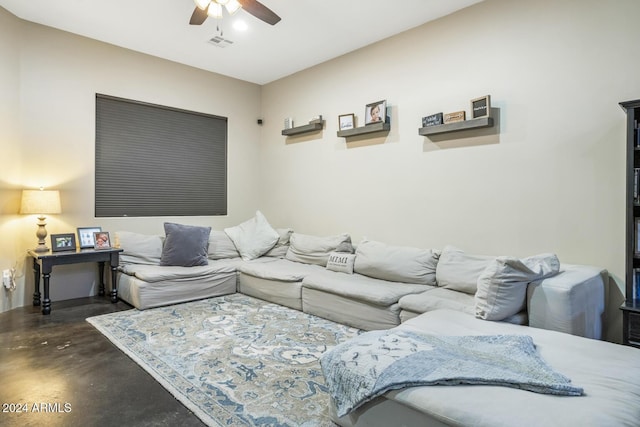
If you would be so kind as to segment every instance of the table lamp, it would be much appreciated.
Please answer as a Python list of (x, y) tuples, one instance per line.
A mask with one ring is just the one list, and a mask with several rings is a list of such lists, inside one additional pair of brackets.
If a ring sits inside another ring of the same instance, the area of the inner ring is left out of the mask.
[(33, 250), (36, 252), (48, 252), (49, 248), (46, 246), (45, 239), (47, 235), (45, 218), (45, 214), (57, 214), (61, 213), (60, 192), (56, 190), (41, 190), (22, 190), (22, 196), (20, 214), (38, 214), (38, 228), (36, 234), (38, 241), (38, 246)]

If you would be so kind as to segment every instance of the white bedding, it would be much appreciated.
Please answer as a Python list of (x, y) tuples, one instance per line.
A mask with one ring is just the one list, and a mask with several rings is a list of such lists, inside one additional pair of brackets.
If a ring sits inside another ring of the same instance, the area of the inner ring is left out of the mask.
[(382, 426), (394, 419), (400, 425), (444, 425), (489, 427), (506, 426), (640, 426), (640, 353), (637, 349), (562, 333), (500, 322), (483, 321), (463, 313), (446, 310), (438, 310), (423, 314), (402, 324), (397, 328), (425, 333), (455, 335), (523, 334), (531, 336), (542, 357), (551, 367), (569, 377), (573, 383), (585, 389), (585, 395), (580, 397), (564, 397), (545, 395), (501, 387), (481, 386), (437, 386), (415, 387), (387, 393), (370, 404), (340, 419), (334, 418), (341, 426)]

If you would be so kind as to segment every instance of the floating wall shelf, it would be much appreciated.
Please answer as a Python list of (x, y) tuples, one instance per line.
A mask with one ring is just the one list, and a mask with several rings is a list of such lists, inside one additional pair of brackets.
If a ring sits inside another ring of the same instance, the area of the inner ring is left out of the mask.
[(482, 118), (473, 119), (457, 122), (419, 128), (418, 134), (424, 136), (447, 133), (465, 130), (489, 127), (493, 127), (494, 123), (492, 117), (480, 117)]
[(323, 120), (319, 122), (310, 123), (306, 125), (291, 128), (282, 130), (282, 135), (291, 136), (305, 133), (318, 131), (323, 129), (325, 121)]
[(366, 134), (377, 132), (388, 131), (390, 130), (390, 124), (388, 121), (383, 123), (377, 123), (371, 124), (361, 127), (340, 131), (336, 132), (338, 137), (349, 137)]

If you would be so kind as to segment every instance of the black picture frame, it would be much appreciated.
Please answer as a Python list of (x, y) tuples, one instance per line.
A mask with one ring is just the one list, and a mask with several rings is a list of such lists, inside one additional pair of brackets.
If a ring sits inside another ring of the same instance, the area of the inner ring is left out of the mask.
[(473, 99), (471, 101), (471, 118), (473, 119), (485, 117), (489, 117), (491, 115), (490, 94), (482, 97)]
[(77, 227), (78, 242), (81, 249), (94, 248), (95, 241), (94, 238), (94, 233), (102, 231), (102, 227), (97, 226), (93, 227)]
[(103, 231), (94, 232), (94, 250), (108, 249), (112, 248), (111, 247), (111, 242), (109, 232)]
[(51, 240), (52, 252), (69, 251), (75, 251), (76, 247), (75, 234), (71, 233), (66, 233), (64, 234), (51, 234)]
[(385, 123), (387, 119), (387, 104), (386, 100), (381, 100), (366, 105), (365, 112), (365, 125), (368, 125), (378, 123)]

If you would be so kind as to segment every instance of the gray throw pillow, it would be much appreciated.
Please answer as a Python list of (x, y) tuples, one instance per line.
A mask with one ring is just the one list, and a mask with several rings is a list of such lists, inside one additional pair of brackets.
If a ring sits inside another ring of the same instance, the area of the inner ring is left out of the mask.
[(162, 252), (160, 263), (161, 266), (182, 266), (186, 267), (208, 265), (207, 255), (208, 253), (208, 244), (211, 227), (205, 227), (184, 225), (172, 223), (164, 223), (164, 227), (166, 236)]

